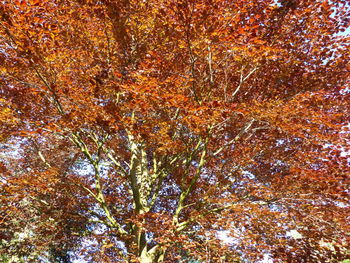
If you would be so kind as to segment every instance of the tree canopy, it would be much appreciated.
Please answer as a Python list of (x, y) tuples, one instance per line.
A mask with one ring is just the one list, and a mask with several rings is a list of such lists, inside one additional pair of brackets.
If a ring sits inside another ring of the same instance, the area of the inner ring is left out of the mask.
[(148, 0), (0, 0), (0, 253), (4, 262), (70, 262), (76, 257), (91, 262), (258, 262), (267, 257), (277, 262), (338, 262), (349, 258), (349, 135), (350, 105), (349, 72), (349, 35), (342, 34), (350, 24), (350, 4), (344, 0)]

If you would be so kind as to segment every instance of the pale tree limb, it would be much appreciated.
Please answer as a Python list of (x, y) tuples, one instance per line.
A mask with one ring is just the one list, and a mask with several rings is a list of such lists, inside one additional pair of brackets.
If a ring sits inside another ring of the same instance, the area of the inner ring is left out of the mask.
[(41, 151), (40, 150), (39, 146), (33, 139), (32, 141), (33, 143), (38, 155), (41, 160), (45, 165), (48, 168), (52, 168), (52, 166), (50, 164), (43, 155)]
[(57, 109), (60, 114), (64, 114), (64, 111), (62, 106), (58, 98), (57, 94), (55, 90), (50, 84), (39, 71), (33, 62), (33, 67), (37, 75), (42, 81), (52, 94), (52, 98), (55, 104)]
[(174, 224), (176, 225), (179, 223), (178, 220), (180, 214), (183, 209), (185, 208), (184, 203), (187, 197), (192, 191), (195, 184), (198, 180), (200, 176), (202, 169), (206, 162), (205, 158), (207, 153), (207, 146), (209, 139), (209, 134), (205, 139), (204, 143), (199, 162), (196, 172), (186, 190), (182, 191), (179, 198), (177, 207), (174, 214), (173, 219)]
[(231, 101), (239, 91), (241, 88), (244, 82), (259, 68), (257, 67), (256, 67), (248, 73), (244, 78), (243, 73), (243, 69), (242, 67), (240, 78), (240, 82), (238, 86), (232, 94), (231, 97)]
[(128, 136), (130, 144), (131, 144), (130, 148), (131, 152), (130, 169), (129, 177), (131, 189), (132, 189), (133, 197), (135, 208), (135, 209), (138, 213), (143, 210), (143, 206), (141, 200), (140, 190), (138, 185), (137, 174), (140, 167), (140, 162), (137, 144), (134, 140), (134, 136), (129, 132), (128, 131)]
[(245, 200), (250, 196), (248, 195), (247, 195), (232, 203), (228, 204), (223, 206), (221, 206), (214, 208), (208, 210), (203, 213), (189, 219), (178, 224), (176, 229), (175, 231), (179, 232), (183, 230), (187, 227), (189, 226), (189, 224), (194, 222), (201, 218), (202, 218), (210, 214), (219, 213), (225, 210), (233, 208), (236, 205), (240, 202), (244, 201)]
[(101, 182), (99, 164), (99, 156), (95, 157), (98, 159), (94, 159), (89, 151), (87, 146), (80, 136), (76, 133), (73, 133), (72, 136), (71, 140), (81, 151), (86, 157), (94, 168), (95, 178), (95, 186), (97, 193), (98, 194), (94, 194), (91, 190), (84, 187), (100, 205), (109, 221), (111, 226), (116, 229), (120, 235), (126, 235), (127, 233), (116, 220), (110, 211), (106, 202), (103, 192), (103, 188)]
[(152, 208), (154, 205), (157, 198), (158, 198), (161, 187), (164, 180), (167, 176), (167, 174), (165, 171), (161, 171), (158, 178), (158, 182), (155, 190), (154, 191), (153, 196), (152, 196), (150, 201), (149, 204), (149, 208)]
[(253, 124), (255, 120), (256, 119), (251, 119), (253, 120), (249, 121), (247, 125), (231, 140), (221, 147), (216, 151), (213, 154), (213, 156), (215, 156), (219, 154), (222, 151), (228, 146), (232, 145), (232, 144), (240, 139), (243, 135), (244, 134), (250, 129)]

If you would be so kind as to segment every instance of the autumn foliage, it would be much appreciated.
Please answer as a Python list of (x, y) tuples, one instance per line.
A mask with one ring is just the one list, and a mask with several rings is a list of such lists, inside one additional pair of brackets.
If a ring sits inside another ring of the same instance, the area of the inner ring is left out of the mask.
[(342, 33), (349, 26), (350, 6), (347, 0), (148, 0), (0, 0), (0, 256), (6, 262), (69, 262), (75, 258), (92, 262), (257, 262), (267, 257), (276, 262), (337, 262), (349, 258), (349, 138), (350, 103), (349, 80), (349, 36)]

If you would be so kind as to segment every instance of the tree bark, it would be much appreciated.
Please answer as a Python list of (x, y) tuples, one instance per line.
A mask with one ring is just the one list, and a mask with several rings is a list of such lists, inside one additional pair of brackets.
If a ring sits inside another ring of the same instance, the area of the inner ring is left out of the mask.
[(147, 247), (144, 248), (139, 258), (139, 262), (142, 263), (158, 263), (163, 262), (164, 257), (164, 253), (165, 251), (157, 246), (156, 246), (152, 248), (148, 250), (147, 251)]

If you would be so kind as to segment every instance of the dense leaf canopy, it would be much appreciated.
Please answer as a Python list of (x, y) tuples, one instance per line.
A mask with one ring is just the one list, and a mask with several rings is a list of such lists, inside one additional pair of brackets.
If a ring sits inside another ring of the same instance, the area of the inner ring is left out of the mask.
[(70, 262), (76, 257), (89, 262), (258, 262), (266, 257), (278, 262), (338, 262), (349, 257), (349, 217), (349, 137), (350, 103), (349, 80), (349, 37), (343, 33), (349, 25), (350, 8), (348, 0), (148, 0), (0, 0), (0, 253), (4, 262)]

